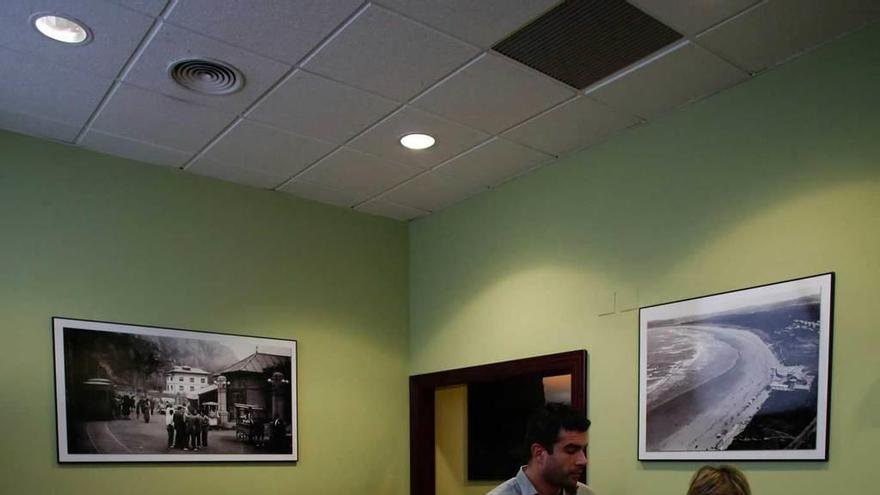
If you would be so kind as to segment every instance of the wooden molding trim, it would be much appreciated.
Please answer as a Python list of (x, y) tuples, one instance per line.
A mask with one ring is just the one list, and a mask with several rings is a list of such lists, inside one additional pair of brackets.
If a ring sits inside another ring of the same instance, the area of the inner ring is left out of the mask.
[(415, 495), (435, 495), (436, 474), (435, 469), (435, 390), (440, 387), (486, 381), (492, 381), (524, 374), (571, 375), (571, 389), (572, 407), (581, 411), (586, 411), (586, 380), (587, 352), (583, 350), (574, 351), (456, 369), (410, 376), (410, 494)]

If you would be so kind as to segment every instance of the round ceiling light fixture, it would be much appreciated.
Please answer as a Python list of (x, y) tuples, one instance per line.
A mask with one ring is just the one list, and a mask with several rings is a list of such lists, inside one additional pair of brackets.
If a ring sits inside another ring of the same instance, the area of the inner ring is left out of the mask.
[(423, 150), (432, 147), (436, 142), (435, 138), (427, 134), (415, 133), (411, 133), (400, 138), (401, 145), (411, 150)]
[(89, 42), (92, 38), (92, 34), (85, 24), (70, 17), (54, 14), (38, 14), (32, 17), (32, 24), (43, 35), (53, 40), (68, 44), (81, 45)]
[(223, 62), (205, 59), (187, 59), (172, 64), (169, 69), (169, 73), (172, 79), (183, 87), (196, 92), (208, 95), (227, 95), (241, 90), (245, 83), (244, 75), (236, 68)]

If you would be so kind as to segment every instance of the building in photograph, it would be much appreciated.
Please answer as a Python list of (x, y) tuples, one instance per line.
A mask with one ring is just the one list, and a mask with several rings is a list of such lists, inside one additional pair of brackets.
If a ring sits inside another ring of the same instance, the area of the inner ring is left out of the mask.
[(211, 373), (199, 368), (183, 365), (174, 366), (169, 370), (165, 372), (165, 387), (164, 391), (166, 394), (183, 395), (190, 395), (197, 394), (200, 390), (209, 386), (211, 382)]
[(815, 378), (815, 374), (809, 373), (804, 366), (782, 366), (772, 369), (770, 388), (777, 391), (809, 391)]
[[(222, 396), (218, 399), (220, 410), (228, 412), (230, 421), (235, 420), (236, 404), (257, 407), (266, 413), (266, 419), (270, 420), (277, 415), (289, 425), (291, 418), (291, 389), (289, 385), (291, 361), (291, 357), (258, 351), (214, 374), (214, 378), (225, 377), (226, 383), (225, 405)], [(214, 395), (206, 395), (204, 399), (213, 399)]]

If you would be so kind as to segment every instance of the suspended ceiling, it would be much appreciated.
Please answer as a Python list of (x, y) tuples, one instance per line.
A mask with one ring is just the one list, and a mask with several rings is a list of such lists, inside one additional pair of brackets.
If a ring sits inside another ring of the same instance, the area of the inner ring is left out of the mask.
[[(634, 7), (674, 35), (671, 42), (583, 88), (574, 87), (498, 52), (514, 43), (505, 40), (546, 13), (563, 8), (558, 0), (251, 0), (3, 0), (0, 13), (0, 128), (184, 171), (403, 220), (428, 215), (614, 135), (741, 82), (880, 17), (880, 2), (873, 0), (634, 0), (594, 0), (577, 2), (618, 13)], [(240, 91), (224, 96), (197, 94), (178, 85), (168, 76), (171, 63), (188, 58), (219, 60), (238, 68), (246, 82)], [(81, 46), (67, 46), (39, 35), (29, 19), (40, 13), (58, 13), (80, 20), (92, 30), (93, 40)], [(435, 147), (420, 151), (406, 150), (397, 142), (403, 133), (424, 132), (436, 137)], [(636, 39), (643, 34), (637, 30), (613, 35)], [(537, 58), (554, 57), (545, 50)]]

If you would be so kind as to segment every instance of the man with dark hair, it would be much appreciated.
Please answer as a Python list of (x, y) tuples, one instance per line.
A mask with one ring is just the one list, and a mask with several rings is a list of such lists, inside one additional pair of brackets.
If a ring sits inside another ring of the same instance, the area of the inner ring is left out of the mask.
[(151, 402), (148, 397), (144, 397), (141, 402), (141, 407), (140, 405), (141, 413), (145, 423), (149, 423), (151, 415), (152, 409)]
[(186, 421), (187, 443), (189, 447), (192, 451), (198, 451), (200, 446), (200, 432), (201, 422), (197, 413), (194, 408), (190, 406), (186, 415)]
[(200, 444), (203, 449), (207, 447), (207, 442), (209, 426), (209, 420), (207, 414), (203, 408), (199, 413), (200, 425)]
[(168, 404), (165, 410), (165, 421), (168, 439), (168, 448), (171, 449), (174, 445), (174, 419), (173, 421), (174, 410), (170, 403)]
[(491, 491), (486, 495), (595, 495), (594, 491), (579, 481), (587, 465), (586, 449), (588, 444), (588, 429), (591, 423), (584, 415), (561, 403), (548, 403), (530, 418), (525, 435), (525, 446), (528, 450), (528, 463), (520, 469), (516, 476), (503, 483)]
[(187, 450), (187, 444), (186, 419), (183, 406), (182, 405), (178, 405), (173, 415), (173, 425), (175, 433), (175, 449)]

